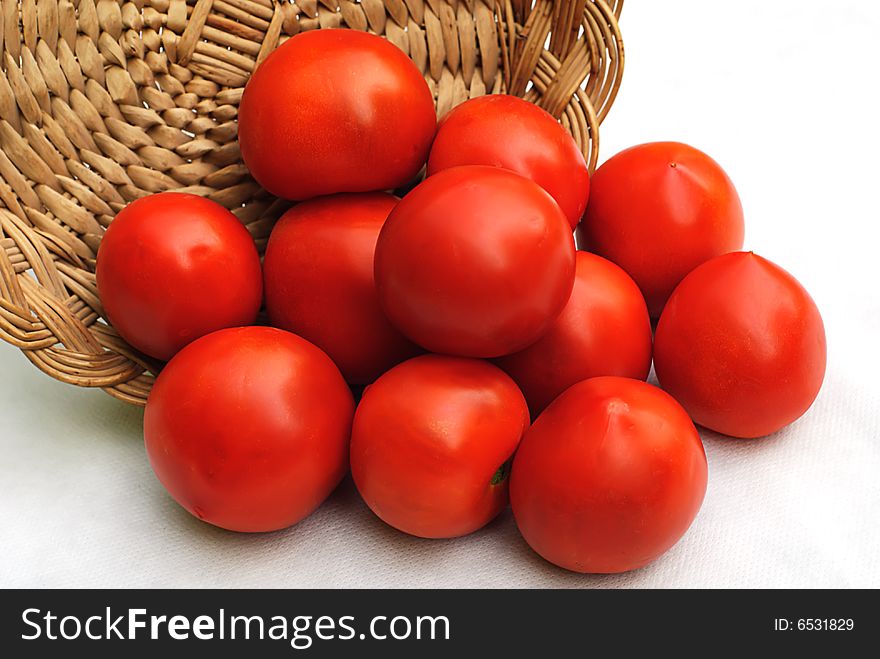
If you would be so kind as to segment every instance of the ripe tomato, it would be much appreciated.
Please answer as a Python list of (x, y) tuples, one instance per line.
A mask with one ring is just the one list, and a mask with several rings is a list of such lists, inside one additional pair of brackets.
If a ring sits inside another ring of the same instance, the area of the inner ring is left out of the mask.
[(498, 368), (479, 360), (424, 354), (392, 368), (366, 389), (356, 412), (351, 443), (351, 469), (356, 486), (367, 505), (386, 523), (404, 532), (421, 537), (442, 538), (464, 535), (479, 529), (495, 517), (507, 503), (507, 482), (505, 464), (512, 456), (529, 421), (526, 403), (514, 382)]
[(518, 526), (527, 543), (546, 560), (572, 571), (587, 573), (616, 573), (635, 569), (650, 563), (674, 545), (690, 526), (701, 505), (707, 485), (707, 463), (700, 437), (686, 413), (670, 395), (642, 381), (616, 377), (600, 377), (576, 383), (553, 402), (527, 431), (513, 462), (510, 488), (511, 506)]
[(147, 453), (154, 472), (173, 498), (190, 513), (205, 521), (225, 529), (249, 532), (271, 531), (295, 524), (317, 508), (347, 472), (348, 445), (354, 406), (352, 395), (336, 367), (320, 349), (292, 334), (274, 328), (250, 327), (223, 330), (198, 339), (179, 353), (159, 375), (149, 397), (143, 422)]
[(593, 176), (590, 201), (579, 231), (584, 247), (620, 265), (637, 282), (645, 297), (652, 317), (658, 318), (666, 301), (680, 280), (697, 266), (715, 256), (742, 248), (744, 233), (743, 213), (739, 198), (733, 184), (718, 164), (707, 155), (687, 145), (671, 142), (660, 142), (635, 146), (616, 155), (603, 164)]
[(302, 33), (286, 41), (259, 66), (246, 86), (239, 108), (238, 129), (242, 157), (256, 180), (271, 193), (287, 199), (300, 200), (325, 194), (393, 189), (410, 181), (424, 165), (437, 126), (433, 96), (419, 70), (399, 48), (382, 38), (368, 33), (350, 29), (322, 29)]
[(657, 327), (655, 341), (655, 367), (661, 385), (681, 402), (696, 423), (721, 433), (741, 438), (755, 438), (773, 433), (800, 417), (813, 403), (821, 387), (826, 367), (826, 343), (823, 323), (817, 307), (805, 289), (785, 270), (752, 252), (737, 252), (718, 257), (697, 268), (682, 281), (669, 300)]
[(419, 349), (395, 329), (381, 311), (373, 280), (373, 256), (380, 229), (398, 200), (387, 193), (362, 193), (319, 198), (298, 204), (283, 216), (272, 231), (264, 260), (266, 304), (272, 324), (295, 333), (314, 343), (330, 356), (350, 383), (367, 384), (396, 364), (418, 353)]
[(474, 357), (495, 357), (522, 349), (539, 338), (561, 311), (571, 293), (575, 268), (575, 250), (570, 228), (556, 202), (535, 183), (507, 170), (485, 166), (464, 166), (444, 170), (425, 180), (404, 198), (392, 212), (380, 234), (375, 257), (375, 279), (381, 304), (391, 321), (412, 340), (431, 351)]
[(558, 318), (537, 342), (519, 352), (497, 359), (496, 363), (515, 380), (523, 392), (535, 417), (560, 394), (576, 382), (596, 376), (614, 375), (645, 380), (648, 375), (651, 363), (652, 330), (645, 302), (637, 286), (622, 269), (601, 257), (578, 250), (577, 255), (575, 284), (569, 301)]
[(181, 348), (198, 337), (222, 328), (253, 324), (262, 301), (262, 277), (259, 256), (250, 234), (231, 212), (210, 200), (190, 194), (166, 192), (135, 200), (118, 214), (104, 235), (98, 250), (96, 272), (98, 291), (108, 319), (125, 340), (143, 353), (167, 361)]
[(534, 181), (543, 188), (556, 200), (573, 228), (581, 221), (589, 194), (589, 172), (583, 155), (570, 135), (551, 115), (534, 104), (513, 96), (505, 95), (487, 95), (466, 101), (445, 115), (441, 121), (429, 155), (427, 170), (429, 176), (448, 168), (461, 165), (487, 165), (506, 168)]

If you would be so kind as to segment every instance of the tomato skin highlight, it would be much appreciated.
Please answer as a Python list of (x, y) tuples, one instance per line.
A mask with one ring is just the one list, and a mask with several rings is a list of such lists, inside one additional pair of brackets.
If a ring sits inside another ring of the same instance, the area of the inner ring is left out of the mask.
[(424, 165), (437, 126), (433, 96), (419, 70), (399, 48), (381, 37), (357, 30), (323, 29), (299, 33), (272, 52), (252, 75), (244, 91), (238, 115), (238, 131), (242, 157), (255, 179), (272, 194), (292, 201), (341, 192), (361, 192), (392, 189), (410, 182)]
[(512, 456), (529, 421), (527, 405), (515, 383), (497, 367), (480, 360), (426, 354), (396, 366), (366, 389), (355, 415), (351, 446), (351, 467), (353, 479), (364, 501), (385, 523), (412, 535), (428, 538), (447, 538), (468, 534), (487, 524), (507, 505), (507, 475), (496, 483), (492, 482), (502, 465)]
[(390, 321), (414, 342), (433, 352), (471, 357), (492, 358), (519, 350), (538, 339), (560, 313), (571, 293), (575, 269), (575, 248), (570, 228), (562, 212), (549, 194), (533, 182), (505, 169), (483, 166), (465, 166), (448, 169), (431, 176), (402, 199), (383, 226), (376, 248), (374, 271), (380, 302)]
[(528, 544), (545, 559), (561, 567), (580, 573), (614, 573), (632, 570), (647, 565), (673, 546), (690, 526), (700, 508), (707, 486), (707, 463), (700, 437), (686, 413), (667, 393), (642, 381), (609, 376), (590, 379), (575, 384), (548, 406), (525, 435), (512, 465), (510, 489), (511, 505), (517, 525)]
[(545, 334), (535, 343), (519, 352), (496, 359), (495, 363), (511, 376), (524, 393), (534, 417), (570, 386), (582, 380), (605, 375), (613, 375), (645, 380), (650, 370), (652, 349), (652, 330), (647, 308), (639, 288), (621, 268), (594, 254), (578, 251), (575, 282), (571, 297), (560, 315)]
[(589, 197), (590, 181), (588, 168), (583, 155), (571, 135), (546, 111), (534, 104), (514, 96), (502, 94), (491, 94), (468, 100), (454, 108), (441, 119), (430, 153), (427, 166), (427, 176), (454, 166), (467, 165), (486, 165), (506, 168), (534, 181), (548, 192), (561, 207), (573, 230), (581, 220)]
[(341, 481), (348, 468), (348, 445), (354, 408), (353, 397), (337, 368), (321, 350), (301, 338), (273, 327), (249, 327), (220, 330), (188, 345), (160, 373), (148, 399), (144, 419), (144, 433), (147, 452), (153, 471), (172, 497), (190, 513), (215, 526), (234, 531), (259, 532), (281, 529), (295, 524), (315, 510)]
[(299, 203), (284, 214), (274, 228), (269, 240), (263, 265), (267, 311), (273, 325), (297, 334), (321, 348), (331, 357), (350, 384), (368, 384), (396, 364), (422, 351), (393, 327), (381, 310), (373, 279), (373, 257), (380, 229), (399, 200), (387, 193), (336, 194)]
[(192, 194), (165, 192), (134, 201), (120, 211), (103, 236), (97, 255), (96, 276), (99, 295), (109, 321), (128, 343), (149, 356), (166, 361), (192, 340), (219, 329), (253, 324), (262, 302), (262, 276), (259, 256), (251, 235), (232, 213), (215, 202)]
[(726, 435), (742, 438), (756, 438), (774, 433), (802, 416), (815, 400), (823, 382), (826, 364), (826, 340), (822, 318), (812, 298), (793, 276), (775, 264), (751, 252), (737, 252), (717, 257), (697, 268), (682, 281), (671, 297), (657, 326), (655, 341), (655, 367), (661, 386), (678, 399), (697, 424)]
[(596, 171), (591, 182), (591, 195), (583, 221), (578, 229), (582, 248), (605, 257), (623, 268), (637, 283), (645, 296), (652, 318), (658, 318), (666, 301), (677, 284), (694, 268), (713, 257), (742, 248), (744, 236), (743, 210), (736, 190), (721, 166), (699, 150), (684, 144), (672, 142), (657, 142), (632, 147), (613, 156)]

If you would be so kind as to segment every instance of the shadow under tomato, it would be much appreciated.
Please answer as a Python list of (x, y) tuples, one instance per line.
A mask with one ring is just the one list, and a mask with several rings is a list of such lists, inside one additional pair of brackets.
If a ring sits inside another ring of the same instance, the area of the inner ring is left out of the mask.
[[(142, 442), (143, 408), (122, 402), (99, 389), (77, 387), (55, 380), (40, 372), (21, 354), (8, 359), (3, 355), (3, 379), (15, 385), (3, 390), (3, 402), (5, 406), (15, 407), (24, 427), (32, 428), (40, 437), (57, 439), (68, 438), (72, 441), (116, 441), (120, 438), (130, 441)], [(12, 346), (2, 346), (3, 350), (13, 351)]]
[(715, 454), (722, 454), (732, 456), (747, 455), (754, 455), (775, 450), (781, 442), (787, 441), (797, 433), (797, 427), (800, 421), (800, 419), (772, 434), (756, 438), (738, 438), (725, 435), (699, 425), (696, 426), (707, 452), (707, 458)]

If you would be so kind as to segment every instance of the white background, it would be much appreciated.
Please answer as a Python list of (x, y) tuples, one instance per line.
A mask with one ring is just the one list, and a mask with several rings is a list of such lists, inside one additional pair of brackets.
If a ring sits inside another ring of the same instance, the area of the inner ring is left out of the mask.
[(825, 386), (813, 408), (799, 422), (772, 437), (748, 443), (704, 433), (710, 468), (709, 488), (702, 512), (681, 542), (654, 565), (623, 576), (579, 576), (555, 568), (534, 555), (518, 536), (509, 511), (478, 534), (452, 541), (422, 541), (395, 532), (371, 516), (348, 480), (315, 515), (288, 531), (250, 536), (219, 531), (190, 517), (166, 495), (149, 469), (142, 442), (140, 412), (101, 393), (67, 386), (43, 376), (13, 348), (0, 344), (0, 586), (225, 586), (341, 587), (345, 586), (598, 587), (880, 587), (880, 403), (877, 380), (880, 327), (878, 196), (880, 185), (878, 84), (880, 3), (871, 1), (733, 2), (627, 0), (622, 23), (628, 61), (622, 91), (602, 131), (602, 160), (633, 143), (663, 139), (685, 140), (721, 161), (738, 187), (747, 214), (746, 246), (788, 268), (811, 291), (825, 318), (830, 353)]

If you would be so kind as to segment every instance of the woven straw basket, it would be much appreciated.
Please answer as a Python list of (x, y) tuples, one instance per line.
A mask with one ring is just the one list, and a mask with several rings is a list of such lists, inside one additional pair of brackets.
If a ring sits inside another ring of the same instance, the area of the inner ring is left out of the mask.
[(439, 115), (470, 97), (496, 91), (516, 94), (542, 106), (570, 130), (593, 170), (597, 161), (598, 127), (616, 96), (623, 69), (623, 47), (617, 23), (623, 0), (287, 0), (0, 0), (0, 338), (20, 348), (39, 369), (58, 379), (79, 386), (100, 387), (119, 399), (143, 405), (160, 365), (130, 348), (104, 320), (94, 276), (95, 257), (103, 231), (126, 203), (154, 192), (180, 189), (209, 197), (234, 211), (263, 249), (274, 220), (290, 205), (262, 191), (242, 164), (236, 137), (237, 106), (250, 73), (279, 43), (303, 30), (344, 27), (379, 33), (403, 49), (423, 72), (434, 93)]

